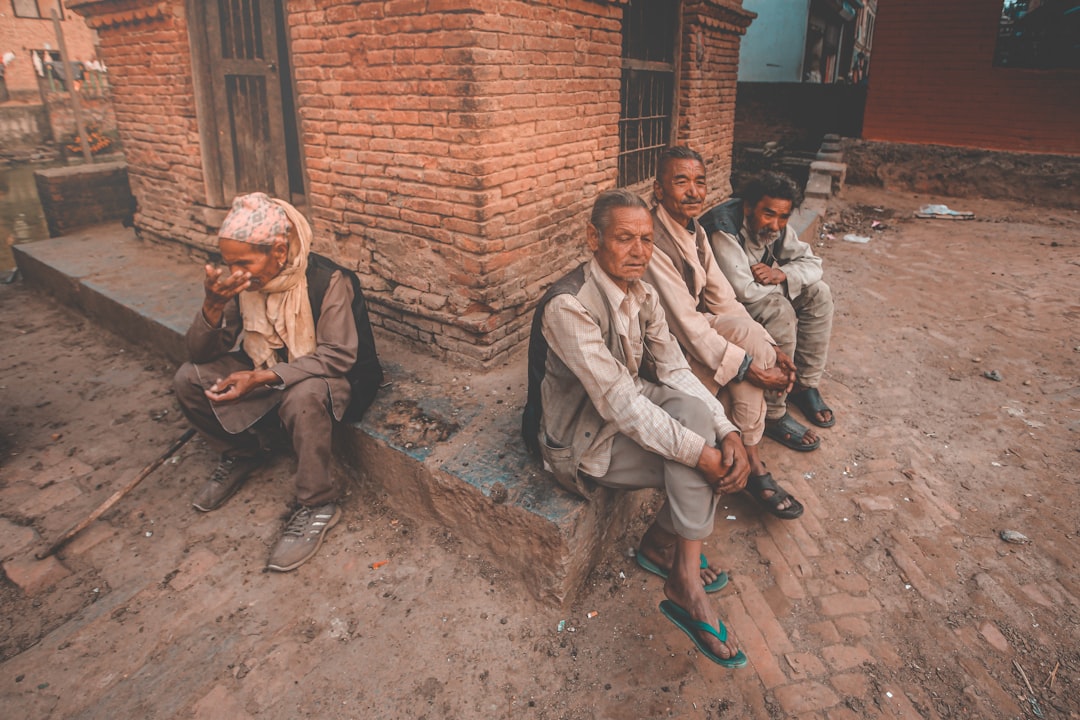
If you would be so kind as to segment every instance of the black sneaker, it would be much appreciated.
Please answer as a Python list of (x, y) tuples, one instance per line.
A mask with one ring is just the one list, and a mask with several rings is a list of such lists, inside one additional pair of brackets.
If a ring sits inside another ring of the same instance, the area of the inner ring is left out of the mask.
[(223, 455), (209, 479), (195, 495), (192, 502), (193, 506), (199, 511), (208, 512), (216, 509), (222, 505), (239, 489), (250, 474), (262, 463), (262, 459), (252, 458), (234, 458)]
[(329, 529), (336, 525), (341, 516), (341, 511), (334, 502), (314, 507), (302, 507), (294, 513), (284, 530), (282, 536), (271, 552), (267, 565), (267, 569), (284, 572), (295, 569), (315, 555)]

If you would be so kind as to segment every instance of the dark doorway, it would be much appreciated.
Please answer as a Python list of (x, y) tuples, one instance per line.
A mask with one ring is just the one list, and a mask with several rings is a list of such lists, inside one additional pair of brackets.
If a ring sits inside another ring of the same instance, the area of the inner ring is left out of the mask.
[(226, 204), (237, 194), (260, 191), (297, 202), (303, 200), (304, 184), (292, 83), (283, 0), (210, 0), (204, 4), (207, 54), (220, 173), (222, 199)]

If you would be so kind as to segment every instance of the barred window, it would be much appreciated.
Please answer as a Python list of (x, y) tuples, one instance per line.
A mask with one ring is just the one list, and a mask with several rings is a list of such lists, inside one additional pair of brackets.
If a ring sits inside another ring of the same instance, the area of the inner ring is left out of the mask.
[(668, 0), (631, 0), (624, 10), (622, 60), (619, 171), (619, 186), (630, 186), (654, 177), (659, 153), (672, 139), (673, 102), (676, 80), (676, 38), (678, 22), (679, 3)]
[(31, 18), (38, 18), (47, 19), (51, 17), (50, 10), (55, 7), (60, 19), (64, 20), (64, 12), (62, 3), (58, 0), (51, 2), (48, 0), (12, 0), (11, 4), (13, 11), (14, 17)]

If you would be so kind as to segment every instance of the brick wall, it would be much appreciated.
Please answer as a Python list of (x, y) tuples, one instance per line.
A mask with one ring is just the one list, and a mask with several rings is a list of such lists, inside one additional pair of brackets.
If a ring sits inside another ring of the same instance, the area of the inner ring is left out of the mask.
[(876, 25), (863, 139), (913, 143), (926, 143), (1014, 151), (1080, 154), (1080, 135), (1077, 131), (1077, 118), (1080, 113), (1080, 71), (1024, 70), (992, 66), (1001, 0), (955, 0), (945, 3), (934, 0), (894, 0), (880, 3)]
[(691, 2), (684, 5), (680, 88), (677, 142), (688, 145), (703, 155), (707, 165), (710, 189), (707, 206), (720, 201), (731, 195), (730, 179), (740, 41), (754, 14), (742, 11), (742, 2), (712, 0), (708, 2)]
[[(16, 60), (5, 68), (5, 83), (13, 98), (34, 102), (39, 100), (37, 76), (32, 63), (30, 50), (44, 50), (46, 43), (54, 50), (58, 50), (59, 46), (51, 19), (15, 18), (10, 0), (0, 0), (0, 54), (10, 51), (16, 55)], [(67, 48), (72, 61), (93, 60), (96, 56), (96, 36), (79, 15), (66, 11), (61, 22)], [(48, 3), (40, 2), (41, 7), (46, 7)]]
[(54, 168), (36, 171), (34, 175), (37, 189), (51, 237), (57, 237), (74, 228), (125, 218), (130, 215), (134, 200), (130, 192), (126, 167), (122, 161), (89, 165)]
[[(141, 234), (156, 239), (165, 239), (205, 246), (213, 230), (195, 211), (195, 205), (204, 202), (205, 194), (193, 89), (190, 49), (182, 0), (152, 3), (149, 10), (125, 11), (127, 7), (148, 5), (140, 2), (105, 3), (110, 10), (120, 8), (120, 12), (90, 14), (87, 21), (99, 31), (101, 59), (107, 64), (117, 128), (124, 150), (131, 190), (137, 201), (135, 224)], [(104, 3), (84, 1), (67, 3), (74, 10)]]
[(336, 254), (357, 266), (385, 327), (454, 359), (486, 362), (519, 343), (528, 334), (524, 306), (581, 257), (580, 220), (600, 188), (615, 184), (621, 8), (608, 2), (570, 1), (558, 8), (535, 2), (400, 1), (387, 3), (290, 2), (289, 21), (313, 217), (318, 238), (338, 238)]
[[(622, 7), (611, 2), (476, 2), (465, 12), (460, 2), (401, 2), (385, 6), (351, 3), (292, 3), (289, 20), (316, 236), (338, 238), (337, 255), (355, 263), (379, 311), (376, 322), (453, 360), (488, 363), (526, 340), (532, 306), (546, 286), (584, 259), (583, 224), (595, 195), (616, 185)], [(690, 2), (683, 17), (686, 37), (702, 38), (703, 59), (685, 38), (679, 138), (702, 152), (709, 164), (716, 200), (728, 195), (739, 38), (749, 19), (737, 2)]]
[[(357, 270), (371, 302), (376, 323), (431, 353), (465, 364), (497, 363), (527, 338), (531, 307), (546, 287), (585, 257), (584, 224), (595, 195), (616, 185), (622, 4), (611, 0), (394, 0), (378, 3), (353, 0), (288, 0), (286, 15), (315, 248)], [(205, 202), (191, 79), (191, 61), (181, 0), (153, 2), (155, 16), (100, 28), (103, 56), (111, 68), (117, 117), (135, 195), (141, 203), (135, 222), (142, 233), (205, 245), (212, 227), (191, 208)], [(678, 138), (703, 153), (709, 164), (715, 201), (728, 194), (739, 37), (752, 16), (741, 11), (741, 0), (712, 0), (686, 3)], [(77, 0), (104, 18), (103, 9), (152, 6), (138, 0)]]

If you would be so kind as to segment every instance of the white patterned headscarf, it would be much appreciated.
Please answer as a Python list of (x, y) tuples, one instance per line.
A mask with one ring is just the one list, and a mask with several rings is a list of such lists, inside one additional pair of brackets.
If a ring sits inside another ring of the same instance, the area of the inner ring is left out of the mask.
[(242, 292), (239, 297), (244, 333), (242, 347), (257, 369), (271, 368), (278, 362), (277, 349), (287, 348), (289, 361), (313, 353), (316, 347), (315, 328), (307, 290), (306, 270), (312, 232), (306, 218), (291, 204), (258, 192), (237, 197), (218, 234), (219, 238), (239, 241), (255, 245), (272, 245), (277, 239), (288, 239), (287, 259), (280, 272), (259, 289)]

